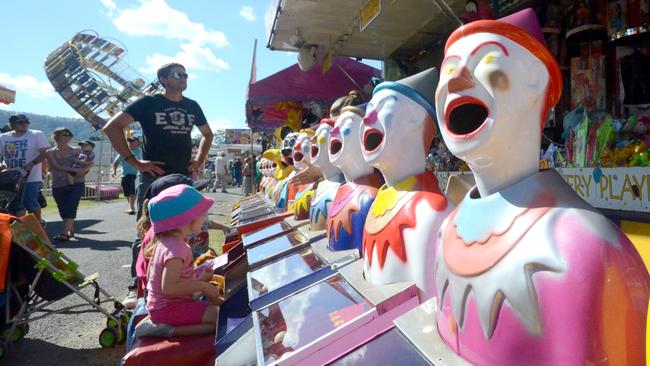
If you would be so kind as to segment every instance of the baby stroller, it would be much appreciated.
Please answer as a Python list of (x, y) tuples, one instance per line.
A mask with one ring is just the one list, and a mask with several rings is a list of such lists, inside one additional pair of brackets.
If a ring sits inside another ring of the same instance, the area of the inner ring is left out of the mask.
[[(29, 323), (53, 314), (73, 313), (72, 310), (84, 307), (91, 307), (85, 311), (95, 311), (103, 313), (107, 317), (106, 328), (99, 333), (99, 342), (102, 347), (111, 347), (126, 341), (126, 328), (129, 316), (121, 303), (99, 286), (97, 273), (87, 276), (78, 271), (78, 265), (51, 244), (37, 219), (32, 214), (20, 218), (10, 215), (17, 206), (16, 202), (20, 197), (24, 175), (17, 171), (0, 172), (0, 241), (0, 360), (6, 355), (13, 343), (20, 341), (29, 332)], [(73, 293), (77, 294), (83, 301), (79, 304), (56, 308), (55, 302)], [(107, 308), (105, 303), (112, 303), (113, 311)]]

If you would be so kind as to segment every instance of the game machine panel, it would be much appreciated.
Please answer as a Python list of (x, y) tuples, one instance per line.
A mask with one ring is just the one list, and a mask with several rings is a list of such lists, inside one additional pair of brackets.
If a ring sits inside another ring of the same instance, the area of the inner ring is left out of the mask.
[(251, 232), (242, 235), (241, 238), (243, 246), (247, 249), (250, 248), (277, 237), (285, 235), (301, 226), (306, 224), (306, 222), (290, 222), (287, 220), (283, 220)]
[(300, 250), (319, 240), (325, 238), (325, 233), (322, 232), (317, 235), (307, 236), (300, 229), (275, 238), (253, 247), (246, 250), (250, 269), (254, 269), (280, 258)]
[[(362, 344), (371, 338), (393, 327), (392, 320), (419, 303), (416, 287), (412, 284), (401, 284), (401, 286), (391, 286), (393, 291), (383, 291), (370, 292), (371, 298), (367, 298), (354, 288), (341, 272), (335, 274), (313, 285), (253, 313), (253, 318), (257, 355), (257, 363), (261, 365), (294, 364), (308, 363), (313, 364), (324, 364), (337, 358)], [(348, 269), (357, 261), (342, 268), (341, 271)], [(360, 266), (355, 270), (360, 273)]]

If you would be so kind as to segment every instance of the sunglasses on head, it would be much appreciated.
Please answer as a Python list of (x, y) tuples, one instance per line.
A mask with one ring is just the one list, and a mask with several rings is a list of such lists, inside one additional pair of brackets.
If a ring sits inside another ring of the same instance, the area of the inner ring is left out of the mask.
[(188, 73), (175, 71), (170, 74), (170, 77), (177, 79), (188, 79)]

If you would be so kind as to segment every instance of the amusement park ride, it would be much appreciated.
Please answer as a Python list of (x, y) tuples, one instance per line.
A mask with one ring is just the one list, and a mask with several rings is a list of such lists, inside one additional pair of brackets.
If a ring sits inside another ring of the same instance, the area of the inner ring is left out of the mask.
[(135, 98), (160, 92), (162, 88), (157, 80), (150, 83), (125, 61), (127, 53), (126, 47), (116, 40), (102, 37), (94, 31), (86, 30), (78, 33), (47, 56), (44, 67), (47, 76), (57, 93), (77, 112), (96, 129), (101, 129), (110, 118)]

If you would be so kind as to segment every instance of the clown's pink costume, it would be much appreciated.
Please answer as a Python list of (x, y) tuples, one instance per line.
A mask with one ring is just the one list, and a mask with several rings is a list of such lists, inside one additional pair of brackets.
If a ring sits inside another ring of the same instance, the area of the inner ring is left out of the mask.
[(645, 335), (650, 278), (635, 248), (618, 228), (580, 198), (554, 170), (538, 171), (541, 131), (549, 109), (556, 104), (562, 90), (560, 68), (544, 45), (534, 12), (528, 9), (498, 21), (481, 20), (457, 29), (448, 40), (436, 95), (437, 115), (443, 137), (450, 151), (469, 164), (477, 183), (443, 225), (436, 257), (436, 288), (440, 310), (437, 315), (438, 330), (447, 345), (468, 361), (480, 365), (640, 365), (645, 363)]

